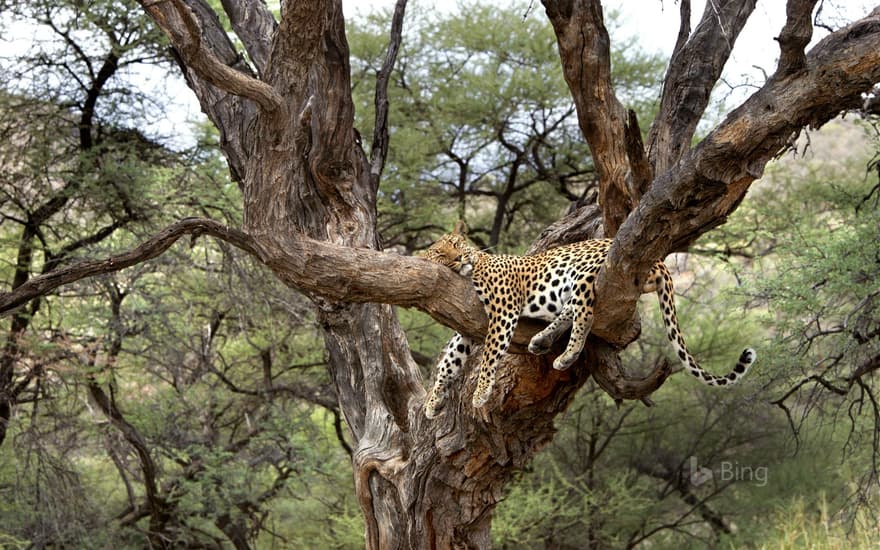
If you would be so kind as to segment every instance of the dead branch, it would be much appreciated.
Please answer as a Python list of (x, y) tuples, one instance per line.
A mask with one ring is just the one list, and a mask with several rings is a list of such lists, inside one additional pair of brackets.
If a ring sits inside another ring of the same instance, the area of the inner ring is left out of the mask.
[(648, 188), (653, 180), (653, 169), (647, 157), (645, 147), (641, 135), (641, 131), (635, 111), (630, 108), (627, 112), (627, 121), (625, 125), (625, 142), (627, 155), (631, 170), (627, 182), (628, 191), (634, 202), (638, 203), (642, 195)]
[(370, 162), (371, 166), (370, 172), (371, 184), (378, 190), (379, 182), (386, 160), (389, 146), (388, 117), (389, 100), (388, 95), (388, 85), (391, 73), (395, 63), (402, 40), (402, 32), (403, 22), (407, 0), (397, 0), (392, 18), (389, 43), (383, 64), (376, 76), (376, 86), (374, 104), (376, 109), (375, 120)]

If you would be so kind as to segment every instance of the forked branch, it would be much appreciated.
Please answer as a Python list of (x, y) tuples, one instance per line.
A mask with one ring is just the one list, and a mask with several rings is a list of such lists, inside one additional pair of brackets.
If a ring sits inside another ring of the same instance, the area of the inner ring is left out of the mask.
[(271, 112), (283, 108), (283, 101), (280, 95), (268, 84), (236, 70), (221, 62), (212, 52), (203, 39), (201, 27), (192, 11), (182, 0), (139, 0), (140, 4), (166, 34), (186, 65), (206, 81), (219, 88), (232, 94), (254, 100), (264, 111)]
[(701, 235), (723, 223), (743, 198), (752, 182), (762, 175), (765, 165), (788, 145), (792, 137), (805, 127), (818, 127), (841, 112), (861, 107), (862, 97), (880, 78), (880, 7), (872, 14), (826, 37), (806, 57), (805, 69), (790, 75), (775, 75), (699, 144), (663, 173), (658, 173), (651, 187), (617, 233), (605, 269), (599, 274), (596, 318), (605, 318), (609, 326), (625, 325), (630, 319), (640, 292), (640, 284), (654, 262), (673, 251), (684, 250)]
[(689, 23), (690, 2), (681, 2), (681, 24), (675, 47), (663, 85), (659, 111), (652, 125), (648, 139), (649, 157), (656, 175), (662, 174), (683, 156), (689, 148), (697, 126), (707, 107), (712, 89), (717, 82), (730, 55), (735, 41), (755, 7), (755, 0), (726, 0), (707, 2), (701, 19), (691, 35)]

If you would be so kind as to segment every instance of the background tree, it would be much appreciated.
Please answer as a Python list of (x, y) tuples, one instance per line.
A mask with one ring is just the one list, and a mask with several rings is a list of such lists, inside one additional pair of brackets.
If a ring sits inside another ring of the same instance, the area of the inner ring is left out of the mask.
[[(645, 399), (668, 374), (662, 367), (641, 381), (625, 377), (616, 348), (628, 344), (639, 332), (633, 313), (644, 273), (657, 258), (686, 247), (730, 215), (765, 165), (804, 126), (818, 126), (842, 111), (857, 107), (880, 75), (878, 12), (832, 33), (806, 54), (814, 2), (789, 1), (787, 22), (780, 35), (781, 58), (776, 71), (760, 89), (693, 148), (693, 135), (735, 39), (755, 5), (744, 0), (713, 3), (692, 33), (686, 16), (661, 91), (659, 109), (643, 146), (636, 116), (628, 113), (612, 87), (609, 38), (599, 2), (544, 2), (544, 7), (556, 34), (563, 71), (577, 109), (579, 126), (591, 150), (598, 181), (600, 205), (581, 206), (546, 230), (532, 250), (603, 233), (615, 238), (609, 262), (600, 277), (595, 335), (577, 368), (565, 373), (552, 372), (546, 357), (508, 356), (493, 400), (480, 412), (460, 404), (430, 423), (420, 413), (424, 381), (408, 351), (402, 328), (389, 304), (417, 307), (455, 329), (477, 337), (485, 331), (485, 318), (469, 284), (443, 269), (419, 260), (377, 251), (376, 194), (388, 151), (387, 82), (399, 46), (404, 0), (399, 1), (392, 20), (390, 48), (377, 79), (376, 120), (368, 158), (354, 126), (348, 47), (340, 2), (283, 3), (278, 22), (261, 2), (222, 2), (225, 13), (247, 56), (237, 51), (210, 6), (198, 0), (140, 4), (168, 36), (190, 85), (221, 136), (220, 144), (243, 195), (243, 232), (205, 219), (182, 219), (131, 250), (104, 260), (88, 260), (34, 277), (0, 298), (0, 309), (10, 312), (66, 282), (128, 267), (160, 254), (183, 234), (210, 234), (240, 247), (264, 263), (282, 281), (309, 296), (324, 340), (330, 374), (352, 443), (357, 495), (366, 520), (369, 547), (487, 546), (493, 509), (506, 482), (552, 438), (554, 419), (590, 375), (613, 398)], [(516, 342), (524, 343), (535, 329), (526, 325)], [(682, 13), (689, 16), (690, 2), (681, 2)], [(470, 378), (461, 390), (466, 396), (473, 386)]]
[[(559, 67), (559, 60), (551, 29), (542, 18), (524, 15), (524, 7), (475, 6), (447, 15), (418, 10), (408, 18), (400, 53), (389, 83), (389, 99), (394, 108), (389, 119), (389, 131), (398, 146), (389, 150), (389, 168), (382, 180), (379, 199), (379, 222), (385, 247), (404, 240), (408, 252), (436, 237), (437, 231), (448, 230), (457, 219), (468, 219), (471, 237), (484, 246), (496, 249), (503, 235), (507, 240), (502, 249), (524, 241), (563, 214), (573, 204), (586, 203), (588, 194), (597, 188), (589, 150), (579, 137), (575, 113)], [(362, 132), (372, 132), (373, 97), (367, 80), (380, 67), (385, 16), (374, 14), (348, 32), (354, 53), (354, 94)], [(662, 74), (662, 58), (642, 53), (631, 40), (614, 46), (617, 87), (643, 118), (650, 118), (653, 98), (645, 93)]]
[[(7, 225), (3, 247), (15, 250), (13, 267), (4, 274), (12, 291), (24, 284), (35, 274), (46, 273), (65, 265), (88, 247), (104, 241), (122, 228), (136, 225), (147, 217), (148, 204), (137, 192), (145, 165), (162, 165), (164, 152), (140, 132), (116, 126), (115, 121), (126, 118), (129, 109), (137, 109), (140, 98), (135, 89), (114, 89), (109, 83), (117, 73), (142, 64), (156, 64), (164, 59), (161, 36), (142, 14), (120, 16), (113, 3), (93, 3), (84, 21), (71, 20), (65, 5), (52, 2), (36, 2), (8, 7), (14, 17), (32, 20), (51, 34), (37, 49), (6, 70), (17, 87), (4, 92), (2, 132), (10, 147), (4, 147), (3, 220), (20, 228), (16, 235)], [(39, 362), (23, 368), (19, 345), (43, 302), (39, 297), (11, 316), (0, 361), (0, 444), (4, 439), (12, 410), (20, 399), (29, 400), (34, 380), (41, 375), (43, 366)], [(86, 28), (96, 40), (87, 45), (79, 42), (75, 32)], [(35, 136), (50, 136), (48, 140), (36, 141)]]

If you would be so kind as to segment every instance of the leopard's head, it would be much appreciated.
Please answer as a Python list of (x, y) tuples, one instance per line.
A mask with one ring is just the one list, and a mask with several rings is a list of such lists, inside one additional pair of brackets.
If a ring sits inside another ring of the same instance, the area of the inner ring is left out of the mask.
[(451, 233), (442, 236), (420, 255), (423, 258), (450, 268), (464, 276), (469, 276), (473, 269), (474, 254), (477, 250), (468, 240), (460, 222)]

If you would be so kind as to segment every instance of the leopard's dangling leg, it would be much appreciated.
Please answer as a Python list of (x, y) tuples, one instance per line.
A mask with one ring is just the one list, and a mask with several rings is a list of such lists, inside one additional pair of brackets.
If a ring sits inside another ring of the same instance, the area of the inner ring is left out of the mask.
[(472, 402), (475, 409), (484, 406), (491, 395), (495, 382), (497, 366), (502, 357), (506, 354), (516, 328), (522, 306), (521, 301), (515, 301), (500, 308), (489, 303), (486, 308), (489, 319), (489, 330), (484, 342), (477, 385), (473, 395)]
[(430, 419), (435, 418), (443, 406), (448, 393), (448, 385), (458, 377), (471, 351), (472, 340), (466, 336), (456, 333), (445, 346), (436, 367), (435, 382), (424, 403), (424, 412), (426, 417)]
[(507, 350), (510, 342), (499, 342), (491, 339), (491, 331), (485, 341), (483, 346), (477, 384), (473, 394), (472, 401), (473, 407), (478, 408), (484, 406), (491, 395), (494, 386), (497, 367), (498, 363)]
[(582, 351), (593, 324), (594, 293), (593, 286), (594, 276), (590, 275), (586, 280), (577, 282), (574, 286), (570, 300), (566, 307), (571, 309), (573, 317), (571, 335), (565, 351), (553, 361), (553, 367), (557, 370), (566, 370), (572, 365)]
[(573, 315), (570, 301), (560, 312), (558, 316), (546, 327), (540, 332), (533, 336), (528, 347), (529, 352), (537, 355), (547, 354), (558, 337), (558, 336), (570, 328), (572, 324)]

